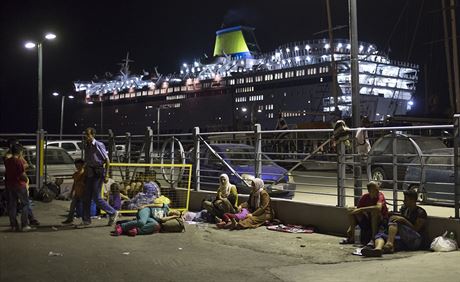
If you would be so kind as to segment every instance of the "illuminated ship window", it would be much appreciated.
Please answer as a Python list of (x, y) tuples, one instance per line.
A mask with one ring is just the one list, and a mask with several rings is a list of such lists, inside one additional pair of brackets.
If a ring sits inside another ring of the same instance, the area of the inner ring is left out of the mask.
[(136, 96), (136, 93), (130, 93), (130, 97), (133, 98)]
[(114, 99), (117, 100), (121, 97), (119, 96), (121, 95), (117, 94), (115, 96), (114, 94)]
[(236, 97), (235, 100), (235, 102), (239, 103), (242, 102), (246, 102), (247, 100), (247, 98), (245, 97)]
[(179, 87), (174, 87), (174, 91), (177, 92), (178, 92), (182, 89)]
[(118, 113), (119, 112), (117, 107), (116, 109), (115, 107), (115, 113)]
[(142, 94), (141, 90), (140, 92), (137, 92), (135, 93), (137, 97), (141, 96)]
[(301, 69), (303, 70), (297, 70), (296, 72), (296, 76), (304, 76), (305, 74), (305, 70)]
[(256, 76), (255, 79), (256, 82), (260, 82), (263, 81), (263, 76)]
[(268, 113), (267, 117), (268, 115), (268, 118), (274, 118), (274, 114), (272, 113)]
[(166, 104), (162, 105), (162, 108), (166, 108), (164, 109), (171, 108), (177, 108), (181, 107), (181, 104), (179, 103), (172, 103), (170, 104)]
[(265, 81), (273, 80), (273, 74), (268, 74), (266, 75), (265, 76)]
[(240, 87), (235, 89), (235, 93), (245, 93), (252, 92), (254, 91), (254, 87)]
[(231, 85), (235, 85), (235, 81), (236, 80), (232, 79), (230, 80), (229, 81), (230, 86)]
[(283, 77), (283, 73), (276, 73), (274, 77), (275, 81), (277, 79), (282, 79)]
[(162, 88), (161, 90), (160, 88), (160, 94), (166, 94), (167, 89)]
[(173, 96), (168, 96), (167, 95), (166, 100), (175, 100), (180, 99), (184, 99), (187, 97), (184, 95), (171, 95)]
[(148, 90), (148, 96), (150, 96), (154, 95), (154, 91), (152, 90)]
[(253, 77), (248, 77), (245, 79), (246, 83), (252, 83), (253, 81)]
[(238, 78), (236, 81), (237, 84), (243, 84), (244, 82), (244, 78)]
[(187, 86), (181, 86), (180, 89), (180, 91), (187, 91)]
[(155, 96), (156, 95), (160, 94), (160, 90), (159, 89), (155, 89), (154, 92)]
[(249, 101), (262, 101), (263, 99), (263, 95), (257, 95), (255, 96), (251, 96), (249, 97)]
[(167, 93), (172, 93), (173, 92), (173, 88), (171, 87), (170, 87), (167, 89)]
[(285, 73), (285, 78), (290, 78), (294, 77), (294, 72), (292, 71), (288, 71), (286, 72)]

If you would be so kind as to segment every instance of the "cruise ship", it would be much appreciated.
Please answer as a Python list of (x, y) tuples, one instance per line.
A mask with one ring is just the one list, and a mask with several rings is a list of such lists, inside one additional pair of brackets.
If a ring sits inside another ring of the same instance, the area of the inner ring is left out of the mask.
[[(191, 132), (193, 127), (199, 126), (202, 131), (242, 130), (251, 128), (257, 122), (265, 129), (274, 129), (279, 115), (283, 116), (291, 129), (310, 122), (327, 122), (337, 118), (346, 118), (351, 116), (352, 95), (351, 90), (350, 43), (348, 39), (336, 39), (331, 43), (326, 39), (302, 41), (285, 44), (268, 53), (261, 52), (254, 35), (254, 27), (236, 26), (217, 30), (213, 55), (202, 59), (183, 63), (176, 74), (145, 73), (141, 75), (132, 75), (129, 71), (129, 57), (125, 59), (120, 75), (90, 82), (78, 81), (74, 83), (76, 91), (85, 95), (85, 105), (75, 118), (77, 127), (82, 130), (89, 126), (99, 127), (102, 122), (104, 129), (113, 129), (116, 134), (127, 132), (143, 133), (147, 126), (160, 129), (160, 133)], [(359, 70), (360, 114), (368, 116), (371, 121), (380, 121), (395, 115), (405, 115), (413, 105), (412, 98), (416, 89), (419, 68), (416, 64), (392, 60), (374, 44), (359, 41)]]

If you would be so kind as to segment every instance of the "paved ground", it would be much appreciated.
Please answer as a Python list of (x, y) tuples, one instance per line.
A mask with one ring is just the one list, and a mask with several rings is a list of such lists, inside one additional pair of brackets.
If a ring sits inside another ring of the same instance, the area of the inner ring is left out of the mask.
[[(339, 237), (317, 234), (300, 235), (269, 231), (264, 228), (254, 230), (236, 231), (216, 230), (213, 226), (205, 224), (187, 226), (185, 233), (156, 234), (148, 236), (126, 237), (112, 237), (108, 235), (111, 229), (105, 226), (107, 219), (95, 220), (92, 227), (84, 229), (76, 229), (63, 227), (59, 224), (69, 202), (54, 201), (48, 204), (36, 203), (35, 212), (43, 225), (36, 231), (28, 233), (9, 233), (7, 217), (0, 217), (0, 281), (202, 281), (402, 281), (459, 281), (460, 273), (460, 257), (458, 252), (446, 253), (414, 252), (397, 254), (375, 259), (364, 258), (351, 255), (354, 247), (338, 245)], [(49, 252), (63, 254), (58, 256), (49, 256)]]

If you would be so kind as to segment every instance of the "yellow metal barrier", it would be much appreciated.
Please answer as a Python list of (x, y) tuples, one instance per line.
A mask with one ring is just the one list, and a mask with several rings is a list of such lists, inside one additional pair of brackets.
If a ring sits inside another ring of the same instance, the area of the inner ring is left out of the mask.
[(171, 201), (169, 205), (171, 209), (182, 211), (187, 211), (189, 207), (191, 183), (192, 171), (192, 164), (157, 164), (125, 163), (111, 163), (108, 169), (109, 177), (109, 181), (103, 184), (101, 191), (101, 197), (105, 199), (109, 202), (112, 191), (110, 186), (114, 183), (118, 183), (120, 188), (119, 194), (123, 195), (121, 209), (118, 211), (123, 214), (136, 214), (138, 209), (127, 209), (130, 200), (134, 199), (142, 191), (144, 183), (151, 181), (155, 181), (160, 187), (160, 195), (166, 197)]

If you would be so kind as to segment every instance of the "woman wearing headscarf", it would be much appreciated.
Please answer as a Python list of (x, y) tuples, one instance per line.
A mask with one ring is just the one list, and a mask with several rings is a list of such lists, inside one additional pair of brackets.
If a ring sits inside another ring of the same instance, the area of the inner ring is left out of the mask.
[(250, 212), (244, 219), (239, 221), (236, 225), (236, 229), (256, 228), (262, 225), (267, 221), (271, 221), (274, 217), (274, 212), (271, 206), (271, 201), (270, 197), (268, 193), (264, 188), (264, 184), (263, 180), (259, 178), (252, 179), (252, 190), (250, 194), (247, 202), (241, 204), (238, 208), (239, 211), (243, 208), (247, 208)]
[(209, 213), (215, 217), (215, 221), (220, 222), (222, 218), (224, 213), (235, 213), (237, 209), (237, 203), (238, 195), (237, 191), (236, 186), (230, 183), (229, 178), (227, 174), (221, 174), (219, 177), (219, 185), (216, 197), (214, 201), (203, 201), (203, 208), (207, 210)]

